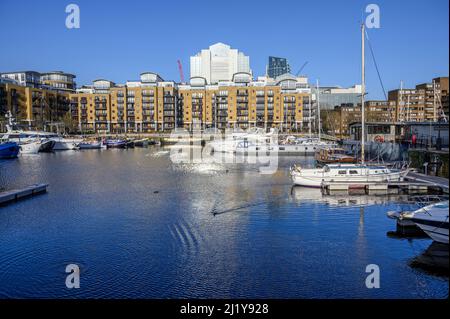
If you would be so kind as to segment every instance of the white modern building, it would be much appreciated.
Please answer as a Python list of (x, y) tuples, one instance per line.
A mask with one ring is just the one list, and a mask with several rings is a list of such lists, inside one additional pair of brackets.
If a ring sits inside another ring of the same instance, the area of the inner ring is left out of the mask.
[(343, 104), (351, 104), (356, 105), (361, 102), (362, 87), (359, 83), (351, 87), (343, 88), (338, 86), (328, 87), (320, 86), (318, 92), (317, 91), (316, 87), (312, 87), (313, 98), (315, 101), (317, 93), (318, 93), (320, 99), (320, 103), (321, 109), (328, 110), (332, 110), (336, 106)]
[(228, 45), (221, 43), (217, 43), (203, 50), (196, 55), (190, 57), (190, 74), (191, 78), (196, 78), (201, 77), (205, 79), (207, 84), (215, 84), (222, 81), (231, 81), (235, 73), (251, 73), (249, 56), (244, 55), (244, 53), (240, 52), (236, 49), (233, 49)]
[(16, 71), (14, 72), (10, 72), (0, 73), (0, 77), (8, 79), (13, 80), (18, 84), (22, 86), (27, 86), (37, 88), (40, 86), (41, 82), (41, 75), (39, 72), (33, 71)]

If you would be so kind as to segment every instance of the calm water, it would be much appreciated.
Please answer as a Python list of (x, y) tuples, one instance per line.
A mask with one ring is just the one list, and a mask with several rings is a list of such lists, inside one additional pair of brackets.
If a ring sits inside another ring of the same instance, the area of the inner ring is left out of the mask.
[[(22, 157), (16, 160), (0, 161), (0, 187), (6, 189), (42, 182), (51, 184), (47, 194), (0, 208), (0, 297), (35, 297), (170, 298), (179, 297), (212, 298), (443, 298), (448, 296), (448, 277), (436, 276), (410, 266), (410, 262), (430, 246), (430, 239), (398, 239), (387, 236), (387, 232), (395, 229), (395, 222), (386, 218), (386, 211), (408, 207), (396, 198), (358, 196), (354, 197), (322, 196), (319, 190), (292, 188), (288, 173), (288, 166), (295, 161), (310, 165), (311, 159), (281, 158), (277, 174), (261, 175), (255, 167), (237, 164), (223, 165), (203, 164), (175, 165), (157, 148), (128, 150), (71, 151)], [(81, 288), (68, 290), (65, 286), (65, 266), (71, 263), (79, 264), (81, 271)], [(381, 272), (381, 289), (367, 289), (365, 285), (367, 264), (378, 264)]]

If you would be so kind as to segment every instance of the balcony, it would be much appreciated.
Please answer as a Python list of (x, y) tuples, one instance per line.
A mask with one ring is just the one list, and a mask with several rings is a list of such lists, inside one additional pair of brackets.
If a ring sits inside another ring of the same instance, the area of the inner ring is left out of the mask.
[(248, 122), (248, 117), (244, 117), (238, 116), (237, 119), (237, 121), (241, 123), (244, 122)]
[(143, 110), (143, 115), (147, 115), (147, 116), (151, 115), (149, 116), (154, 116), (154, 113), (156, 113), (152, 110)]
[(144, 104), (151, 104), (153, 105), (155, 101), (153, 100), (155, 99), (143, 99), (142, 102)]

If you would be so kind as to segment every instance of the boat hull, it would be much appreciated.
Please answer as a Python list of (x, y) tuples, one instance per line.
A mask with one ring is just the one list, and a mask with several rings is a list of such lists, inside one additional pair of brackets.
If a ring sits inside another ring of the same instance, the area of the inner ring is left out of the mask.
[(307, 144), (309, 145), (295, 144), (291, 144), (282, 145), (274, 144), (261, 144), (257, 146), (243, 143), (243, 145), (238, 144), (237, 146), (233, 145), (225, 145), (214, 148), (214, 150), (218, 149), (219, 151), (231, 153), (234, 152), (238, 154), (253, 154), (269, 152), (273, 154), (284, 156), (313, 156), (319, 148), (319, 144), (317, 145)]
[(51, 140), (43, 140), (45, 141), (41, 141), (41, 146), (40, 144), (39, 152), (52, 152), (55, 145), (56, 144), (55, 141)]
[(36, 154), (38, 153), (41, 146), (41, 143), (38, 141), (34, 141), (36, 142), (32, 142), (23, 144), (20, 145), (20, 153), (23, 154)]
[(108, 149), (111, 148), (116, 148), (123, 149), (127, 147), (127, 142), (125, 141), (106, 141), (106, 146)]
[(435, 241), (440, 243), (449, 244), (449, 224), (447, 218), (447, 222), (437, 221), (432, 220), (428, 219), (416, 218), (409, 219), (412, 221), (420, 228), (431, 238)]
[(77, 145), (78, 143), (71, 141), (55, 141), (55, 144), (53, 150), (57, 151), (68, 150), (74, 150), (78, 148)]
[(97, 143), (80, 143), (78, 144), (78, 148), (81, 150), (96, 149), (100, 149), (102, 148), (102, 144), (99, 142)]
[(303, 145), (279, 145), (277, 149), (279, 155), (314, 155), (316, 151), (318, 148), (318, 146), (308, 145), (309, 146)]
[(18, 144), (14, 142), (5, 142), (7, 143), (0, 144), (0, 159), (7, 159), (16, 158), (18, 155), (20, 151), (20, 148)]
[(134, 141), (134, 146), (139, 147), (148, 147), (149, 143), (149, 141), (147, 140), (138, 140)]

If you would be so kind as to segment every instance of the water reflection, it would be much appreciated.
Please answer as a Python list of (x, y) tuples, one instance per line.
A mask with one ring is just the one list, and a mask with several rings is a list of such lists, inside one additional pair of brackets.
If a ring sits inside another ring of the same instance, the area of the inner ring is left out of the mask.
[(334, 206), (355, 206), (380, 205), (392, 202), (406, 202), (408, 197), (404, 195), (367, 195), (363, 192), (359, 194), (350, 194), (346, 191), (340, 192), (334, 192), (330, 194), (326, 194), (320, 189), (297, 186), (292, 186), (291, 191), (291, 198), (299, 203), (304, 202), (310, 202), (325, 203)]
[(436, 275), (444, 276), (448, 277), (450, 272), (449, 271), (449, 249), (448, 245), (442, 243), (434, 242), (424, 251), (422, 253), (411, 260), (410, 265), (411, 267)]

